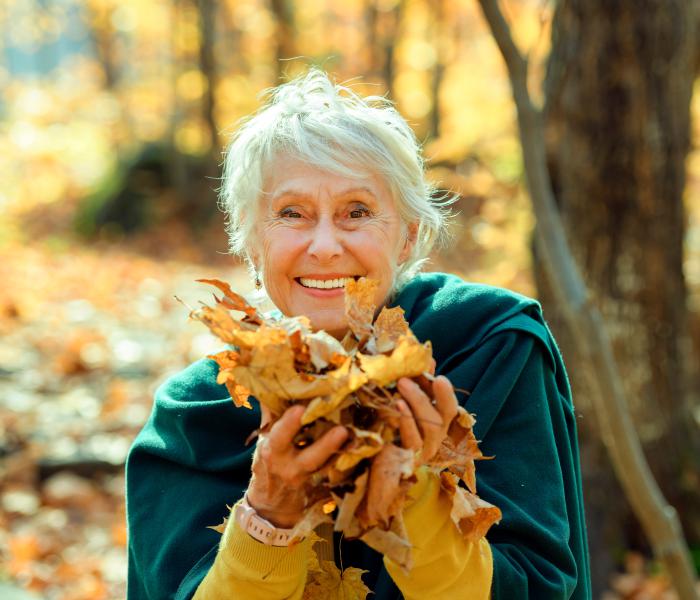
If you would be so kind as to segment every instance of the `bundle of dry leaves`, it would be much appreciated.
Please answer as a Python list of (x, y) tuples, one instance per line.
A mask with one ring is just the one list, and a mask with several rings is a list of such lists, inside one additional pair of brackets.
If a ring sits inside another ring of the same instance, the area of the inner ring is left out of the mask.
[[(323, 522), (330, 522), (348, 538), (359, 538), (406, 569), (411, 569), (411, 548), (401, 516), (418, 468), (415, 452), (400, 446), (397, 380), (402, 377), (414, 378), (424, 385), (431, 379), (432, 353), (430, 343), (421, 344), (409, 329), (401, 308), (383, 308), (374, 322), (376, 280), (361, 279), (347, 283), (344, 305), (350, 331), (341, 342), (323, 331), (312, 331), (307, 317), (277, 318), (265, 316), (219, 280), (199, 280), (216, 286), (224, 295), (212, 306), (204, 305), (190, 316), (204, 323), (219, 339), (235, 348), (211, 356), (220, 366), (217, 382), (226, 385), (236, 406), (250, 408), (250, 395), (269, 408), (273, 423), (291, 404), (304, 403), (303, 428), (294, 442), (300, 447), (311, 443), (337, 424), (346, 426), (351, 434), (338, 455), (312, 477), (308, 490), (308, 509), (303, 520), (295, 528), (296, 537), (301, 540)], [(482, 538), (493, 523), (501, 519), (500, 509), (477, 497), (474, 460), (483, 458), (471, 428), (476, 420), (461, 406), (440, 449), (427, 466), (440, 474), (442, 488), (452, 503), (451, 517), (467, 541)]]

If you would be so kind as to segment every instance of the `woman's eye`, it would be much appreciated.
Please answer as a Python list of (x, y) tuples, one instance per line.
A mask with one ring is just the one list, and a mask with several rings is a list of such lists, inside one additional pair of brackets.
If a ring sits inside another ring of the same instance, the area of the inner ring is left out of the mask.
[(302, 217), (302, 215), (297, 211), (293, 209), (289, 208), (280, 211), (279, 216), (283, 218), (288, 218), (297, 219)]
[(355, 219), (364, 217), (369, 215), (370, 211), (366, 208), (362, 207), (358, 207), (351, 210), (349, 214), (351, 218)]

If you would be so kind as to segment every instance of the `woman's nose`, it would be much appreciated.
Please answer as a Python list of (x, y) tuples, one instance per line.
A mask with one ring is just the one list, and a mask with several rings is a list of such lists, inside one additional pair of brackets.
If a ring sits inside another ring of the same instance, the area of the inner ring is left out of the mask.
[(340, 233), (336, 225), (329, 219), (321, 219), (313, 229), (311, 234), (312, 238), (307, 251), (320, 262), (326, 262), (341, 255), (343, 250), (340, 238)]

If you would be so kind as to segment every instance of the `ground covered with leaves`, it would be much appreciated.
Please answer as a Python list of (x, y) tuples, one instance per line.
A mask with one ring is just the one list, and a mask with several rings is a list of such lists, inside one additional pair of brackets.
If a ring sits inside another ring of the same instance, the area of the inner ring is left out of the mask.
[(57, 247), (43, 245), (3, 247), (0, 258), (0, 507), (0, 582), (4, 580), (49, 600), (100, 600), (124, 598), (126, 573), (123, 463), (130, 444), (149, 414), (153, 392), (162, 379), (222, 345), (199, 324), (187, 321), (188, 310), (174, 299), (175, 294), (193, 304), (205, 296), (195, 278), (218, 275), (250, 288), (245, 270), (224, 259), (212, 267), (176, 259), (154, 259), (140, 253), (111, 247)]

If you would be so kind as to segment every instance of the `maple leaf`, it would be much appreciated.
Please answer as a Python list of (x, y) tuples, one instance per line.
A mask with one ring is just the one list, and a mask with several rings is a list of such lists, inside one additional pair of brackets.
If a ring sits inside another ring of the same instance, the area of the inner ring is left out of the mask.
[(351, 430), (354, 433), (352, 439), (344, 446), (341, 454), (335, 462), (335, 467), (340, 470), (347, 470), (353, 467), (363, 459), (371, 457), (379, 453), (384, 445), (384, 441), (380, 435), (371, 431), (360, 430), (353, 427)]
[(223, 304), (227, 308), (244, 312), (252, 321), (259, 324), (264, 321), (256, 309), (249, 304), (243, 297), (233, 291), (229, 284), (216, 279), (198, 279), (197, 282), (206, 283), (214, 286), (224, 293), (223, 301), (217, 298), (217, 303)]
[(396, 563), (406, 572), (410, 571), (413, 565), (411, 551), (412, 547), (408, 540), (402, 517), (400, 514), (393, 519), (391, 528), (387, 531), (377, 527), (370, 529), (359, 538), (372, 548)]
[(378, 354), (384, 353), (392, 350), (400, 338), (409, 334), (410, 330), (404, 316), (404, 310), (400, 307), (389, 308), (383, 307), (378, 316), (373, 327), (373, 335), (368, 343), (368, 347), (373, 353)]
[(230, 350), (226, 350), (214, 355), (209, 355), (206, 357), (216, 361), (220, 369), (217, 378), (217, 384), (225, 384), (236, 406), (253, 409), (248, 399), (250, 395), (250, 391), (244, 386), (238, 383), (233, 372), (233, 368), (238, 364), (240, 357), (240, 353)]
[(212, 334), (216, 336), (224, 342), (231, 344), (235, 343), (237, 331), (240, 327), (239, 323), (235, 321), (228, 311), (219, 305), (212, 307), (204, 306), (190, 313), (190, 318), (201, 321), (209, 328)]
[(362, 575), (368, 571), (352, 567), (346, 568), (341, 572), (333, 561), (319, 559), (315, 548), (317, 544), (329, 542), (312, 531), (309, 535), (312, 547), (307, 564), (308, 572), (307, 579), (303, 593), (302, 600), (365, 600), (367, 596), (371, 592), (362, 580)]
[[(350, 538), (359, 538), (406, 570), (411, 568), (411, 547), (401, 515), (410, 489), (417, 479), (415, 453), (393, 443), (400, 436), (397, 379), (411, 376), (428, 395), (432, 386), (432, 349), (429, 342), (421, 343), (412, 335), (401, 308), (382, 309), (374, 323), (376, 281), (364, 279), (349, 281), (346, 287), (346, 316), (350, 329), (341, 343), (324, 331), (312, 331), (308, 317), (268, 317), (258, 313), (224, 283), (206, 279), (225, 294), (213, 307), (204, 306), (190, 314), (233, 348), (209, 356), (219, 364), (218, 383), (226, 385), (236, 406), (250, 406), (250, 395), (270, 409), (271, 419), (264, 426), (269, 429), (287, 407), (298, 402), (305, 406), (301, 429), (293, 441), (300, 448), (313, 443), (338, 422), (352, 433), (332, 460), (311, 475), (305, 487), (308, 507), (293, 533), (295, 544), (323, 523), (334, 523), (334, 528)], [(484, 459), (473, 433), (474, 417), (460, 406), (442, 444), (429, 466), (441, 473), (441, 491), (449, 496), (452, 521), (467, 540), (478, 540), (500, 516), (500, 510), (476, 496), (475, 460)], [(368, 592), (359, 570), (347, 569), (341, 574), (333, 563), (314, 559), (303, 598), (364, 598)], [(233, 317), (231, 311), (241, 311), (246, 315), (240, 320)], [(226, 522), (212, 529), (222, 532)]]
[(440, 470), (447, 468), (462, 479), (472, 493), (476, 493), (476, 477), (474, 461), (484, 458), (473, 432), (472, 428), (475, 423), (475, 418), (462, 407), (458, 405), (458, 415), (451, 423), (446, 437), (435, 455), (429, 463), (430, 466)]
[(391, 444), (385, 444), (382, 449), (374, 458), (370, 467), (366, 504), (364, 512), (359, 518), (367, 528), (380, 524), (387, 529), (391, 520), (400, 510), (411, 486), (417, 479), (414, 473), (415, 467), (415, 455), (414, 451)]
[(296, 524), (291, 533), (291, 537), (295, 540), (300, 540), (306, 537), (319, 525), (323, 523), (332, 523), (331, 517), (324, 511), (324, 507), (332, 498), (326, 497), (316, 502), (306, 510), (301, 520)]
[(330, 365), (337, 367), (341, 366), (345, 361), (347, 354), (341, 343), (335, 338), (326, 332), (321, 330), (310, 334), (306, 337), (306, 342), (308, 346), (310, 354), (310, 359), (315, 368), (320, 371)]
[(365, 278), (361, 278), (356, 281), (352, 279), (347, 280), (345, 290), (345, 311), (350, 329), (358, 340), (362, 341), (368, 338), (372, 333), (372, 323), (376, 306), (375, 294), (379, 284), (377, 280)]
[(368, 478), (368, 471), (365, 471), (355, 479), (353, 492), (346, 492), (342, 498), (340, 498), (334, 495), (334, 499), (338, 506), (338, 513), (336, 517), (334, 528), (337, 531), (344, 531), (348, 537), (353, 537), (353, 533), (357, 534), (352, 528), (355, 513), (360, 503), (364, 498), (366, 490)]
[(369, 380), (374, 382), (379, 386), (384, 386), (393, 383), (401, 377), (413, 377), (429, 370), (431, 365), (432, 353), (430, 343), (422, 344), (412, 335), (403, 335), (390, 355), (369, 355), (358, 353), (358, 358), (362, 369), (366, 374)]
[(307, 424), (318, 418), (325, 416), (339, 409), (350, 393), (360, 388), (367, 380), (367, 375), (354, 364), (351, 357), (347, 357), (342, 366), (317, 377), (313, 380), (294, 390), (296, 398), (312, 397), (321, 394), (325, 395), (313, 399), (302, 416), (301, 424)]
[(362, 575), (368, 571), (349, 566), (341, 572), (333, 561), (318, 561), (319, 567), (313, 570), (309, 569), (307, 581), (302, 596), (302, 600), (365, 600), (370, 590), (362, 580)]
[(466, 541), (473, 542), (485, 536), (489, 528), (495, 523), (499, 522), (502, 516), (500, 509), (459, 486), (459, 477), (448, 471), (444, 471), (440, 473), (441, 483), (441, 489), (445, 491), (452, 502), (451, 517), (453, 521), (461, 531)]

